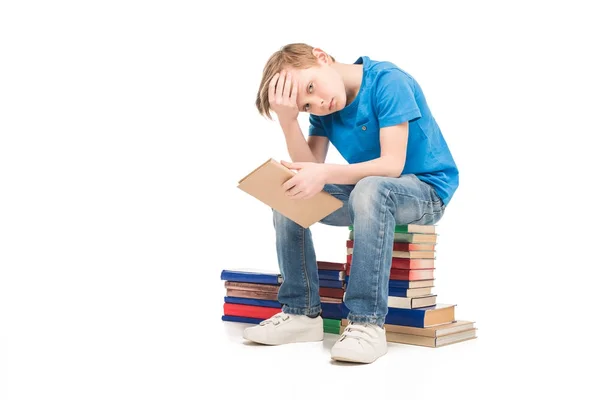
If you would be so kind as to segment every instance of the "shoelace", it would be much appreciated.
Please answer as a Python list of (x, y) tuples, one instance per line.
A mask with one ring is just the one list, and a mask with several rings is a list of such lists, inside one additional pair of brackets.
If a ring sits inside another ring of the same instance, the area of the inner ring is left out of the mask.
[(377, 338), (376, 334), (374, 334), (374, 330), (367, 324), (360, 324), (352, 323), (347, 325), (344, 331), (340, 340), (342, 340), (347, 337), (356, 339), (361, 340), (359, 339), (370, 341)]
[(261, 321), (259, 325), (263, 326), (267, 324), (272, 323), (273, 325), (277, 325), (282, 322), (280, 321), (285, 321), (289, 319), (289, 315), (285, 314), (283, 311), (272, 316), (271, 318)]

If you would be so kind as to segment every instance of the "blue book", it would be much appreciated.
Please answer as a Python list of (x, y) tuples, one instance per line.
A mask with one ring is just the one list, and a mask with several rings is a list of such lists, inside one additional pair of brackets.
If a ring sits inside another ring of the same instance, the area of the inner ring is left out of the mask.
[(342, 318), (342, 303), (321, 303), (322, 313), (322, 318), (341, 320)]
[[(429, 287), (434, 286), (434, 280), (433, 279), (429, 280), (419, 280), (415, 281), (399, 280), (389, 280), (389, 289), (394, 288), (403, 289), (414, 288)], [(349, 276), (346, 276), (345, 281), (346, 285), (348, 284)]]
[(345, 276), (345, 271), (329, 270), (318, 270), (319, 279), (343, 281), (346, 275)]
[(232, 322), (237, 322), (254, 324), (258, 324), (262, 321), (264, 321), (262, 319), (247, 317), (223, 315), (222, 318), (223, 321)]
[(248, 305), (268, 307), (281, 308), (282, 304), (277, 301), (269, 300), (258, 299), (246, 298), (226, 296), (224, 299), (225, 303), (243, 304)]
[(319, 287), (338, 288), (342, 288), (344, 284), (344, 282), (343, 281), (329, 280), (319, 280)]
[(221, 280), (229, 281), (244, 282), (254, 283), (273, 284), (281, 284), (283, 280), (281, 274), (277, 273), (259, 270), (251, 269), (244, 269), (228, 270), (226, 269), (221, 271)]
[[(455, 322), (455, 305), (451, 304), (435, 304), (437, 305), (420, 308), (412, 309), (388, 308), (388, 313), (385, 319), (385, 324), (408, 326), (413, 327), (424, 328), (451, 322)], [(347, 318), (349, 311), (345, 304), (342, 304), (342, 310), (343, 318)]]

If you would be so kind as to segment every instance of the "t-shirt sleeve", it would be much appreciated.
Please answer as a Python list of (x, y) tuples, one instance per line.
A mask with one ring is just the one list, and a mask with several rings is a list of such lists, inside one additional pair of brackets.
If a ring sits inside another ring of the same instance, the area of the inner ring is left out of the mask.
[(327, 137), (327, 135), (323, 126), (322, 122), (318, 116), (315, 116), (311, 114), (309, 116), (309, 131), (308, 135), (311, 136), (323, 136)]
[(407, 121), (411, 122), (421, 117), (421, 113), (415, 98), (414, 82), (407, 74), (395, 69), (384, 71), (378, 80), (376, 90), (376, 110), (380, 128), (391, 126), (403, 123)]

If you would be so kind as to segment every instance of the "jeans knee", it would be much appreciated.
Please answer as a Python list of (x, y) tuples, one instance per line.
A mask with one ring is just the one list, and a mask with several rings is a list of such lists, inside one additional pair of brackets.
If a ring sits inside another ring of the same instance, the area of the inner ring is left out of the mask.
[(349, 202), (350, 209), (353, 215), (361, 213), (368, 213), (386, 203), (389, 192), (388, 182), (385, 177), (375, 176), (369, 176), (358, 181), (354, 189), (350, 195)]

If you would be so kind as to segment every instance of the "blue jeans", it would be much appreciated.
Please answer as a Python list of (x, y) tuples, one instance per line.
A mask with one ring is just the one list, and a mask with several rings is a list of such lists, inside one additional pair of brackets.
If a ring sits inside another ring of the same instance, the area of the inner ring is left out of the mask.
[[(387, 311), (389, 280), (392, 257), (395, 225), (410, 224), (436, 224), (444, 214), (445, 206), (431, 185), (419, 180), (415, 175), (410, 174), (395, 178), (374, 176), (362, 178), (356, 185), (325, 185), (324, 190), (344, 202), (342, 207), (319, 222), (333, 226), (354, 226), (354, 244), (351, 273), (346, 290), (344, 302), (349, 311), (348, 321), (375, 324), (383, 326)], [(276, 232), (276, 247), (280, 271), (283, 277), (278, 296), (283, 311), (290, 314), (315, 315), (321, 311), (317, 260), (310, 230), (302, 227), (273, 209), (273, 221)]]

